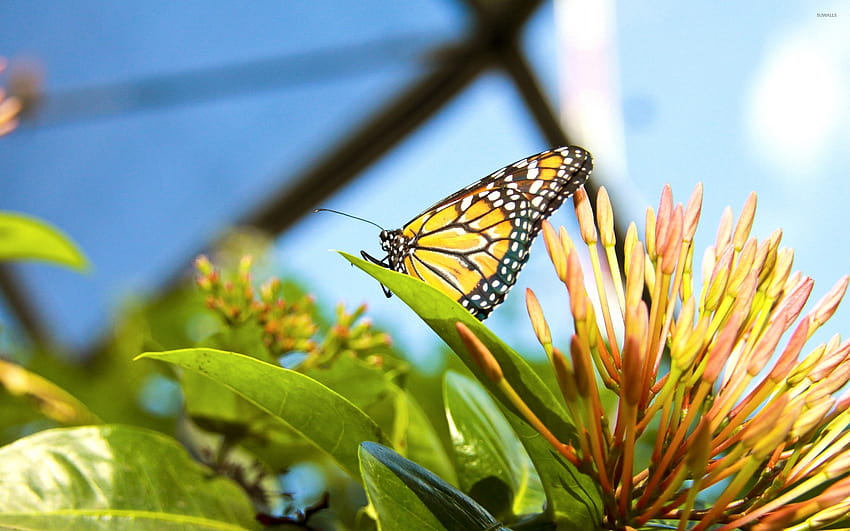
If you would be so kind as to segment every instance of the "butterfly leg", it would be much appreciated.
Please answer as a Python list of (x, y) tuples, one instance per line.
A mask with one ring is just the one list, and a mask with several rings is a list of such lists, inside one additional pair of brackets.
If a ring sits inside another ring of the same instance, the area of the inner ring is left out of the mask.
[[(381, 260), (378, 259), (361, 250), (361, 255), (364, 259), (369, 261), (377, 265), (381, 266), (385, 268), (390, 269), (389, 261), (388, 263), (389, 256), (388, 256)], [(391, 291), (385, 286), (381, 284), (384, 293), (387, 298), (390, 298), (392, 295)]]

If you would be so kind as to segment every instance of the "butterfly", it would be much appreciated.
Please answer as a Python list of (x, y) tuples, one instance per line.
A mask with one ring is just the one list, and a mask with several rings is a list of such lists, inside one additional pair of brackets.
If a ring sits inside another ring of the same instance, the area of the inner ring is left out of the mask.
[[(381, 230), (379, 236), (385, 257), (378, 259), (361, 250), (361, 256), (373, 263), (417, 278), (438, 289), (459, 303), (482, 322), (503, 301), (529, 257), (529, 249), (544, 220), (554, 213), (588, 178), (593, 170), (591, 153), (580, 147), (567, 146), (541, 152), (504, 167), (438, 202), (414, 218), (398, 230)], [(390, 298), (391, 292), (384, 286), (385, 295)]]

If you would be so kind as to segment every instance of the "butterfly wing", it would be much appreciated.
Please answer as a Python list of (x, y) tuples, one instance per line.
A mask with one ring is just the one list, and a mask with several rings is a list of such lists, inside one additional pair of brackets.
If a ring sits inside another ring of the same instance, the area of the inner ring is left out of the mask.
[(442, 200), (412, 220), (400, 230), (410, 252), (399, 253), (397, 268), (430, 284), (456, 300), (482, 320), (501, 302), (516, 281), (518, 273), (527, 260), (531, 242), (541, 229), (541, 222), (548, 217), (586, 181), (592, 170), (592, 158), (585, 149), (569, 146), (543, 152), (505, 167)]

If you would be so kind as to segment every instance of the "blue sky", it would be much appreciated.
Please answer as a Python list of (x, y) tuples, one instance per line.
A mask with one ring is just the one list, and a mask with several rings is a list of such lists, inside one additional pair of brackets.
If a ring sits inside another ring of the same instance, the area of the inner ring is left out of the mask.
[[(641, 220), (644, 207), (656, 204), (662, 184), (671, 183), (678, 199), (684, 201), (697, 181), (706, 184), (699, 249), (710, 242), (723, 207), (730, 204), (737, 213), (751, 189), (760, 197), (754, 234), (761, 238), (782, 226), (785, 245), (796, 248), (796, 268), (815, 278), (814, 302), (850, 267), (848, 219), (850, 163), (850, 10), (844, 2), (752, 2), (737, 4), (641, 2), (614, 2), (614, 63), (598, 67), (611, 69), (619, 98), (610, 103), (622, 134), (622, 145), (587, 145), (603, 169), (608, 161), (623, 160), (620, 171), (597, 172), (627, 216)], [(71, 346), (82, 346), (104, 329), (110, 314), (131, 294), (155, 287), (206, 240), (237, 220), (287, 177), (293, 177), (423, 70), (404, 61), (404, 49), (378, 50), (370, 64), (352, 69), (344, 52), (338, 75), (321, 80), (295, 77), (290, 85), (260, 92), (82, 120), (25, 127), (0, 141), (0, 208), (43, 216), (77, 240), (95, 265), (85, 276), (30, 263), (20, 269), (52, 328)], [(317, 50), (342, 49), (390, 37), (416, 45), (456, 37), (465, 26), (464, 12), (448, 1), (334, 3), (330, 2), (146, 4), (142, 7), (89, 0), (34, 10), (28, 2), (0, 3), (0, 54), (13, 60), (27, 56), (41, 65), (49, 93)], [(352, 184), (321, 205), (365, 217), (388, 228), (398, 227), (436, 200), (507, 163), (547, 148), (507, 79), (496, 73), (483, 76), (455, 101)], [(433, 350), (434, 338), (397, 299), (385, 299), (376, 283), (327, 250), (380, 252), (375, 227), (328, 214), (308, 216), (279, 239), (277, 271), (303, 279), (325, 304), (367, 302), (374, 320), (400, 333), (397, 342), (419, 360)], [(539, 241), (515, 291), (487, 323), (520, 346), (532, 345), (522, 303), (524, 286), (547, 294), (542, 303), (547, 312), (564, 315), (565, 296), (546, 291), (553, 280)], [(531, 59), (556, 106), (559, 93), (559, 33), (551, 5), (537, 12), (524, 39)], [(847, 333), (850, 311), (845, 305), (826, 330)], [(552, 221), (571, 227), (570, 209), (564, 208)]]

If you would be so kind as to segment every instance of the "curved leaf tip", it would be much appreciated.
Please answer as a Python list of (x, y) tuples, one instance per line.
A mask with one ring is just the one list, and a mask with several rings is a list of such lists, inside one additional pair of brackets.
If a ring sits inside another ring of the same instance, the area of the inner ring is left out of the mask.
[(34, 217), (12, 212), (0, 212), (0, 261), (17, 260), (32, 260), (48, 262), (69, 267), (82, 272), (89, 269), (89, 262), (83, 253), (74, 242), (57, 228), (46, 222)]

